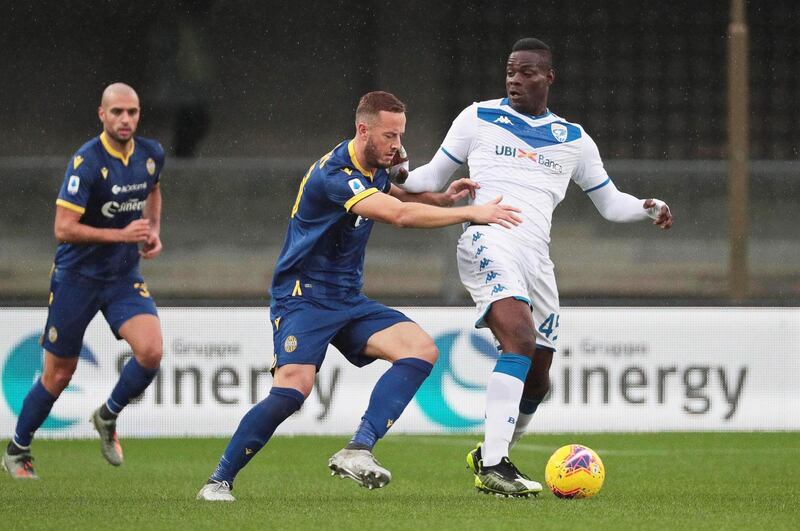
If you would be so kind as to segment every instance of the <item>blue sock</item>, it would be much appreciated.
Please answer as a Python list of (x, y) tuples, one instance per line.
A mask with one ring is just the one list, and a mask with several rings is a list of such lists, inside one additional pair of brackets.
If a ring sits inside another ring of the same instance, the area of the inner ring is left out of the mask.
[(377, 382), (371, 395), (369, 405), (355, 434), (348, 445), (348, 448), (361, 448), (372, 449), (378, 440), (383, 437), (391, 426), (400, 416), (418, 389), (431, 372), (433, 365), (426, 361), (415, 358), (404, 358), (395, 362)]
[(118, 415), (122, 410), (132, 399), (142, 394), (152, 381), (158, 372), (158, 368), (150, 369), (144, 367), (139, 364), (134, 356), (126, 364), (121, 373), (119, 379), (105, 405), (113, 414)]
[(24, 449), (30, 447), (34, 433), (47, 418), (57, 398), (49, 393), (42, 384), (39, 378), (29, 392), (23, 402), (23, 406), (18, 419), (13, 440), (16, 445)]
[(273, 387), (267, 397), (252, 408), (242, 419), (236, 431), (230, 441), (217, 467), (211, 476), (211, 480), (226, 481), (232, 485), (237, 474), (255, 455), (267, 442), (280, 424), (301, 407), (305, 399), (302, 393), (296, 389)]

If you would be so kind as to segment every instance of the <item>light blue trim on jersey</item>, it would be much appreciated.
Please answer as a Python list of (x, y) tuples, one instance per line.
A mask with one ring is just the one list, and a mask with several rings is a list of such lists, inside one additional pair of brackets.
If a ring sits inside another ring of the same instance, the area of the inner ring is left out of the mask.
[(503, 373), (513, 377), (524, 383), (532, 363), (528, 357), (514, 353), (506, 353), (500, 355), (494, 368), (493, 372)]
[(464, 163), (458, 159), (450, 153), (442, 146), (441, 148), (440, 148), (442, 152), (452, 160), (458, 164), (461, 165)]
[(583, 191), (586, 193), (589, 193), (605, 186), (611, 182), (611, 178), (609, 177), (602, 183), (589, 189)]
[[(552, 114), (548, 108), (545, 113), (540, 115), (533, 115), (520, 112), (514, 109), (514, 111), (525, 116), (529, 117), (533, 119), (538, 119), (546, 117)], [(508, 98), (503, 98), (500, 103), (502, 105), (508, 106), (513, 109), (510, 104)]]
[[(482, 328), (487, 327), (485, 321), (485, 317), (488, 313), (491, 308), (492, 304), (497, 301), (492, 301), (486, 308), (480, 316), (476, 321), (474, 327), (477, 328)], [(525, 302), (528, 306), (532, 308), (530, 300), (522, 296), (515, 295), (513, 298), (520, 301)]]
[[(580, 139), (582, 135), (580, 128), (564, 122), (553, 122), (535, 127), (529, 125), (518, 117), (510, 114), (500, 109), (482, 108), (477, 109), (478, 118), (510, 132), (533, 148), (537, 148), (571, 142)], [(553, 124), (558, 124), (567, 129), (567, 136), (562, 143), (553, 135), (552, 128)]]

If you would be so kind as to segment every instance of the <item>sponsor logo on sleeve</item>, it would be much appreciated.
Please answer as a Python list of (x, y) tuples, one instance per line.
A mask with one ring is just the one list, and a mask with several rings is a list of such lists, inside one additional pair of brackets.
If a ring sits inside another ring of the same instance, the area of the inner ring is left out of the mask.
[(364, 186), (359, 179), (355, 178), (348, 181), (348, 185), (355, 195), (357, 195), (365, 190)]
[(69, 179), (67, 188), (67, 192), (72, 195), (77, 195), (80, 185), (80, 177), (76, 175), (71, 175)]

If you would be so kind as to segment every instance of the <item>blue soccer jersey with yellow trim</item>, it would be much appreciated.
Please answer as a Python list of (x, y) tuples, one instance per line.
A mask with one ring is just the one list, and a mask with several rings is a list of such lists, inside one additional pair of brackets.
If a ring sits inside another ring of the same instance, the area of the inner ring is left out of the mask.
[(380, 168), (374, 174), (361, 167), (355, 156), (353, 141), (345, 141), (312, 165), (302, 181), (291, 214), (284, 245), (274, 272), (271, 293), (273, 298), (301, 295), (322, 298), (334, 298), (360, 291), (363, 284), (365, 249), (374, 222), (351, 213), (350, 208), (363, 199), (377, 192), (389, 193), (391, 185), (388, 172)]
[[(133, 221), (142, 217), (146, 199), (159, 180), (165, 157), (164, 148), (156, 141), (137, 136), (132, 142), (132, 150), (126, 154), (120, 153), (110, 146), (104, 133), (83, 145), (69, 162), (56, 204), (81, 214), (80, 223), (98, 228), (122, 229)], [(100, 280), (110, 280), (127, 276), (137, 268), (139, 263), (138, 245), (133, 243), (97, 244), (78, 244), (59, 243), (55, 257), (55, 268), (76, 272)]]

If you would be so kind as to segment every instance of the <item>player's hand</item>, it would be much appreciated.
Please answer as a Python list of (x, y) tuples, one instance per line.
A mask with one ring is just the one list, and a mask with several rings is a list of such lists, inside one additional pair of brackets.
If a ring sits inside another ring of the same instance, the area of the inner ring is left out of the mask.
[(659, 226), (663, 230), (669, 230), (673, 224), (673, 217), (668, 205), (662, 201), (650, 198), (644, 201), (643, 207), (647, 210), (650, 217), (654, 219), (653, 224)]
[(511, 228), (522, 222), (522, 218), (515, 214), (522, 210), (512, 206), (500, 203), (502, 196), (499, 196), (488, 203), (481, 205), (472, 205), (475, 214), (471, 221), (478, 224), (486, 224), (493, 223), (498, 224), (506, 228)]
[(398, 184), (403, 184), (409, 176), (409, 164), (407, 154), (403, 146), (401, 146), (395, 153), (388, 171), (391, 179)]
[(156, 257), (161, 251), (163, 247), (159, 235), (152, 232), (148, 237), (139, 253), (142, 258), (147, 259), (151, 259)]
[(467, 178), (462, 178), (452, 182), (444, 193), (444, 206), (450, 206), (462, 199), (468, 196), (473, 200), (476, 196), (475, 190), (481, 187), (478, 183)]
[(133, 221), (121, 230), (121, 241), (124, 243), (135, 243), (148, 241), (147, 240), (150, 234), (150, 221), (147, 219), (139, 219)]

